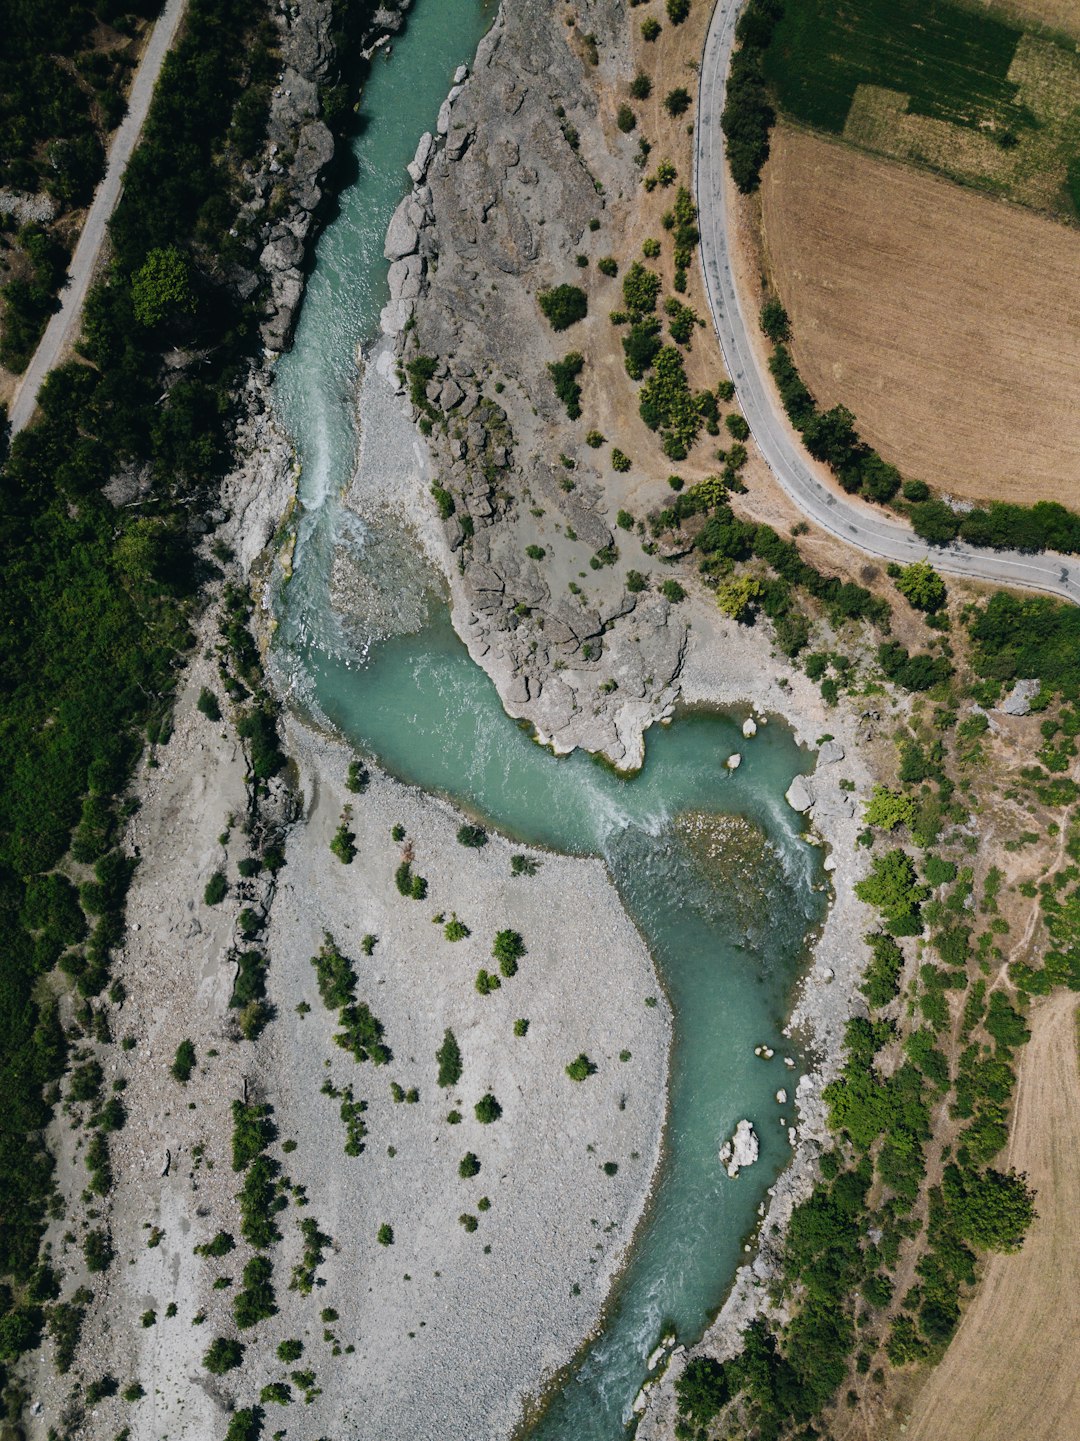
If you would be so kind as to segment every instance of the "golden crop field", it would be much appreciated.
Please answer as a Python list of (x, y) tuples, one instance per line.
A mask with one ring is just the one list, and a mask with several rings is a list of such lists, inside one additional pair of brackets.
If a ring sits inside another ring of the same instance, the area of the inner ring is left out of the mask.
[(946, 493), (973, 499), (1054, 500), (1080, 506), (1080, 231), (823, 137), (780, 123), (773, 132), (772, 155), (762, 177), (762, 220), (767, 267), (793, 324), (793, 352), (803, 378), (824, 407), (843, 402), (855, 413), (861, 434), (908, 477), (923, 478)]

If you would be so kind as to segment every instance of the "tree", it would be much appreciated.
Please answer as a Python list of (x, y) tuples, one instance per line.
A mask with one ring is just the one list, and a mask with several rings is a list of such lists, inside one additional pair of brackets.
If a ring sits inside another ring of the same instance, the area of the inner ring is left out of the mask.
[(780, 300), (774, 297), (765, 302), (760, 313), (760, 322), (762, 330), (766, 337), (775, 344), (790, 340), (790, 324), (788, 315)]
[(718, 607), (726, 614), (737, 621), (750, 620), (753, 609), (763, 592), (762, 582), (748, 574), (727, 579), (718, 586), (716, 594)]
[(926, 560), (910, 564), (902, 569), (895, 586), (914, 608), (929, 612), (935, 612), (941, 609), (947, 598), (946, 586), (941, 577)]
[(908, 796), (890, 789), (882, 785), (875, 785), (864, 812), (864, 819), (868, 825), (875, 826), (887, 831), (892, 831), (901, 825), (910, 825), (915, 818), (916, 808), (914, 801)]
[(678, 118), (684, 114), (691, 104), (691, 95), (685, 87), (676, 87), (669, 92), (665, 98), (663, 104), (668, 114), (674, 118)]
[(939, 545), (946, 545), (954, 540), (960, 529), (960, 519), (946, 503), (938, 499), (928, 499), (911, 505), (909, 511), (913, 527), (917, 535), (930, 544)]
[(445, 1088), (449, 1088), (457, 1084), (461, 1077), (463, 1068), (460, 1047), (452, 1030), (446, 1029), (442, 1043), (436, 1052), (436, 1058), (438, 1065), (438, 1086)]
[(928, 889), (919, 883), (915, 868), (910, 858), (903, 850), (897, 848), (874, 858), (869, 876), (855, 884), (856, 895), (861, 899), (879, 908), (885, 916), (894, 932), (909, 933), (905, 928), (911, 926), (914, 934), (920, 929), (919, 906), (929, 893)]
[(676, 1384), (679, 1411), (697, 1426), (707, 1425), (725, 1406), (731, 1394), (723, 1366), (712, 1357), (696, 1357), (688, 1363)]
[(588, 309), (587, 296), (579, 287), (565, 284), (539, 292), (537, 298), (541, 310), (555, 331), (561, 331), (585, 318)]
[(174, 246), (163, 249), (158, 248), (150, 251), (144, 264), (132, 277), (133, 308), (137, 320), (146, 328), (153, 328), (170, 316), (194, 312), (195, 300), (191, 289), (187, 263), (183, 255)]
[(992, 1168), (980, 1173), (962, 1171), (955, 1164), (946, 1168), (943, 1180), (944, 1196), (957, 1233), (964, 1238), (985, 1249), (1008, 1252), (1019, 1250), (1027, 1229), (1035, 1218), (1034, 1193), (1026, 1185), (1026, 1176), (1013, 1170), (1003, 1173)]

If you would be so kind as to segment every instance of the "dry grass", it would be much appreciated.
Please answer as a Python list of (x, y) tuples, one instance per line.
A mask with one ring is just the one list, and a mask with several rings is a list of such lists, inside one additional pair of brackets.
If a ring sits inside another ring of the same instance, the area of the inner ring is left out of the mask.
[(1077, 1063), (1076, 996), (1061, 993), (1034, 1011), (1032, 1038), (1023, 1055), (1008, 1164), (1026, 1172), (1036, 1190), (1039, 1215), (1018, 1255), (992, 1257), (978, 1291), (944, 1360), (930, 1376), (915, 1405), (906, 1432), (909, 1441), (1056, 1441), (1080, 1435), (1080, 1375), (1075, 1364), (1073, 1340), (1080, 1325), (1080, 1295), (1075, 1280), (1080, 1260), (1080, 1237), (1075, 1224), (1075, 1198), (1080, 1192), (1080, 1070)]
[(821, 404), (845, 403), (856, 413), (862, 435), (909, 476), (918, 476), (955, 495), (979, 499), (1080, 501), (1080, 409), (1075, 402), (1075, 380), (1080, 364), (1080, 234), (1021, 209), (997, 203), (920, 172), (783, 125), (774, 130), (773, 156), (764, 174), (762, 216), (769, 271), (793, 321), (795, 360)]

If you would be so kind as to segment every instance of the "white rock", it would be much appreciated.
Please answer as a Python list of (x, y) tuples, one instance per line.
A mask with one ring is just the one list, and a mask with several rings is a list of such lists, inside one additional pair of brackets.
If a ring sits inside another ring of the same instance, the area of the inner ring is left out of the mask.
[(725, 764), (728, 769), (732, 771), (736, 770), (741, 764), (742, 758), (739, 753), (733, 753), (728, 758)]
[(401, 259), (416, 252), (418, 245), (418, 233), (408, 214), (412, 201), (411, 197), (406, 196), (394, 212), (388, 228), (384, 245), (384, 255), (386, 259), (392, 261)]
[(425, 132), (419, 142), (413, 159), (406, 168), (415, 184), (419, 184), (425, 177), (431, 158), (435, 142), (431, 132)]
[(787, 1099), (787, 1093), (785, 1089), (781, 1089), (776, 1092), (776, 1101), (780, 1104), (786, 1103)]
[(797, 1128), (793, 1126), (788, 1128), (788, 1138), (790, 1146), (795, 1146), (798, 1135)]
[(789, 1057), (784, 1057), (784, 1064), (789, 1068), (794, 1068), (796, 1063), (794, 1059)]
[(825, 871), (830, 873), (836, 870), (836, 862), (832, 855), (826, 857), (823, 863), (823, 868)]
[(786, 793), (785, 799), (790, 806), (798, 812), (803, 813), (809, 810), (814, 804), (815, 799), (813, 791), (806, 777), (799, 775), (794, 778)]
[(719, 1157), (726, 1168), (729, 1176), (734, 1179), (739, 1175), (741, 1169), (755, 1163), (759, 1155), (759, 1142), (751, 1121), (744, 1119), (737, 1124), (733, 1137), (720, 1148)]
[(745, 738), (751, 738), (755, 736), (757, 732), (757, 725), (752, 717), (748, 717), (744, 722), (742, 728), (742, 733)]
[(469, 72), (469, 68), (467, 64), (460, 64), (456, 70), (453, 79), (455, 86), (460, 86), (468, 78)]
[(844, 747), (838, 742), (831, 740), (823, 743), (819, 749), (817, 760), (817, 767), (825, 765), (834, 764), (844, 759), (845, 755)]
[(824, 982), (830, 982), (833, 980), (835, 973), (833, 969), (828, 966), (820, 967), (820, 976)]

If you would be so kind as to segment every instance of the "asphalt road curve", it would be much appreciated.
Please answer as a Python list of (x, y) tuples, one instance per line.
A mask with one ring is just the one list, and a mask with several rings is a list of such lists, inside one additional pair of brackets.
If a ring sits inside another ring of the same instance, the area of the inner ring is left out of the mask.
[(694, 175), (701, 239), (700, 248), (709, 306), (730, 377), (757, 446), (782, 487), (812, 523), (870, 555), (903, 564), (929, 557), (940, 572), (1013, 588), (1031, 588), (1080, 604), (1080, 556), (988, 550), (954, 542), (947, 546), (928, 546), (907, 524), (855, 499), (819, 478), (782, 409), (770, 376), (761, 368), (748, 329), (758, 325), (757, 313), (749, 313), (733, 284), (723, 135), (720, 122), (740, 0), (717, 0), (701, 60)]
[(110, 145), (106, 172), (95, 193), (73, 255), (59, 310), (53, 315), (15, 393), (9, 419), (13, 435), (28, 425), (35, 411), (39, 390), (48, 372), (66, 358), (79, 335), (83, 307), (107, 233), (107, 225), (122, 193), (124, 172), (137, 143), (166, 54), (171, 47), (186, 7), (186, 0), (167, 0), (152, 32), (137, 69), (128, 98), (128, 109)]

